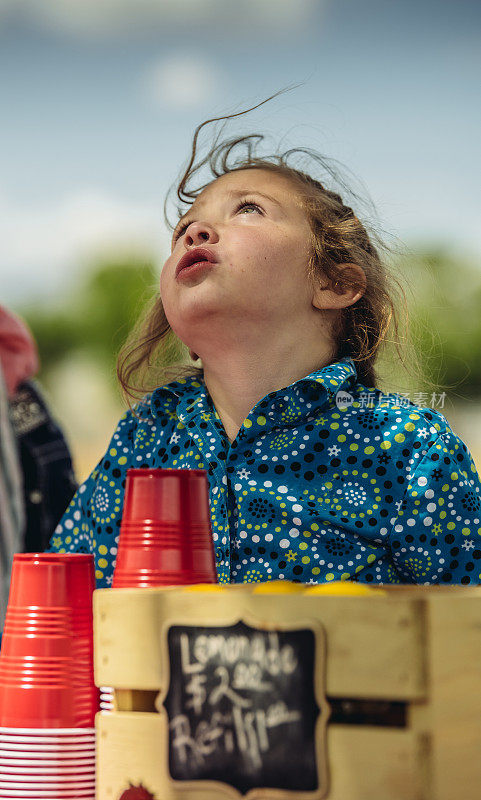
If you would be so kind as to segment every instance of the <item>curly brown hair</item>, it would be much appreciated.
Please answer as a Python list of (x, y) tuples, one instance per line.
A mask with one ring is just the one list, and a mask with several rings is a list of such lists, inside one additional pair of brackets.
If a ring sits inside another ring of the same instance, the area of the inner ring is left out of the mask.
[[(260, 169), (276, 173), (288, 179), (298, 193), (311, 227), (310, 256), (307, 268), (308, 279), (312, 282), (328, 279), (332, 286), (351, 287), (364, 292), (354, 304), (341, 309), (331, 333), (337, 347), (333, 362), (347, 355), (355, 362), (359, 381), (371, 390), (378, 386), (376, 362), (383, 346), (393, 344), (401, 365), (424, 384), (428, 382), (407, 334), (401, 326), (397, 306), (400, 301), (405, 308), (404, 329), (408, 318), (406, 298), (403, 287), (379, 253), (391, 251), (374, 230), (368, 234), (367, 229), (340, 195), (306, 172), (287, 163), (292, 154), (303, 154), (315, 159), (323, 170), (355, 198), (359, 199), (333, 166), (334, 160), (326, 158), (307, 148), (293, 148), (281, 154), (261, 157), (255, 154), (255, 146), (265, 137), (261, 134), (251, 134), (218, 142), (224, 126), (217, 136), (206, 157), (194, 166), (199, 132), (207, 123), (230, 119), (254, 110), (286, 90), (281, 90), (257, 105), (235, 114), (205, 120), (195, 129), (190, 160), (177, 186), (177, 197), (182, 204), (190, 204), (212, 180), (193, 190), (187, 190), (187, 183), (207, 163), (215, 180), (224, 174), (239, 170)], [(160, 296), (155, 296), (137, 323), (120, 352), (117, 362), (117, 374), (126, 399), (137, 399), (157, 386), (179, 377), (200, 376), (204, 370), (193, 363), (198, 357), (181, 342), (172, 330), (166, 317)], [(357, 264), (364, 272), (367, 283), (361, 283), (352, 270), (339, 268), (347, 264)], [(229, 163), (231, 152), (241, 144), (248, 152)], [(168, 228), (174, 229), (167, 216), (168, 191), (164, 204), (164, 217)], [(178, 218), (186, 212), (177, 206)]]

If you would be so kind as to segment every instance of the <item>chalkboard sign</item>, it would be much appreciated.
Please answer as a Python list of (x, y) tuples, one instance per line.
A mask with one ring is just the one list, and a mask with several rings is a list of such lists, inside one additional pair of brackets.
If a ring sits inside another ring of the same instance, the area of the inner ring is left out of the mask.
[[(313, 629), (265, 630), (241, 622), (228, 627), (173, 625), (166, 631), (170, 671), (169, 687), (163, 700), (169, 723), (169, 770), (171, 778), (178, 781), (219, 781), (234, 787), (242, 795), (257, 788), (283, 790), (294, 792), (311, 792), (310, 797), (323, 797), (327, 787), (325, 747), (325, 725), (329, 711), (323, 693), (324, 665), (318, 663), (322, 651)], [(317, 637), (324, 632), (319, 625)]]

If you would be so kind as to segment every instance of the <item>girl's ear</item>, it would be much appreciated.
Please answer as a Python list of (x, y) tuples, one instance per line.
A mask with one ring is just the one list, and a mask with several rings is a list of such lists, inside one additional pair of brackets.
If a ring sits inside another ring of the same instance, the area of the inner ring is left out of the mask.
[(353, 288), (343, 287), (341, 281), (335, 281), (329, 282), (324, 286), (319, 285), (314, 288), (313, 297), (313, 305), (320, 309), (341, 308), (351, 305), (362, 297), (366, 288), (366, 276), (364, 270), (356, 264), (348, 263), (339, 266), (339, 272), (346, 270), (352, 274), (364, 287), (360, 290)]

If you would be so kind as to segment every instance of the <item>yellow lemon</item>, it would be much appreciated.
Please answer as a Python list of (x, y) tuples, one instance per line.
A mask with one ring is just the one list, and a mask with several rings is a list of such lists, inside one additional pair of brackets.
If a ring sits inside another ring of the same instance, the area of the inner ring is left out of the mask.
[(363, 595), (372, 595), (373, 593), (382, 594), (386, 594), (382, 590), (373, 587), (369, 587), (365, 585), (346, 581), (336, 581), (336, 582), (325, 584), (320, 584), (306, 589), (305, 594), (312, 595), (338, 595), (342, 596)]
[(250, 590), (252, 585), (246, 584), (204, 584), (200, 583), (197, 584), (177, 586), (176, 588), (192, 592), (201, 592), (216, 593), (237, 590)]
[(258, 583), (253, 585), (253, 594), (259, 594), (266, 593), (270, 594), (275, 593), (275, 594), (290, 593), (298, 593), (304, 591), (304, 585), (291, 582), (292, 581), (278, 580), (272, 581)]

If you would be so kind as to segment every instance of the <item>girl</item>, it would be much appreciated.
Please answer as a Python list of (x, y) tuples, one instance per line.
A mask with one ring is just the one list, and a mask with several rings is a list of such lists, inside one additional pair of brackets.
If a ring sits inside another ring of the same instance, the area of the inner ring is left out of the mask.
[[(194, 199), (188, 212), (179, 219), (160, 279), (160, 296), (119, 358), (118, 373), (125, 392), (135, 398), (134, 377), (141, 378), (140, 401), (121, 418), (104, 456), (76, 494), (51, 538), (50, 551), (95, 553), (97, 586), (111, 585), (121, 521), (126, 471), (131, 467), (205, 469), (208, 473), (212, 527), (220, 583), (284, 579), (309, 583), (344, 580), (372, 583), (479, 584), (481, 576), (481, 485), (471, 454), (440, 412), (392, 394), (384, 395), (376, 386), (375, 363), (392, 317), (396, 320), (386, 269), (364, 226), (343, 200), (313, 177), (286, 164), (289, 154), (261, 159), (251, 153), (251, 136), (224, 142), (193, 169), (198, 132), (208, 120), (195, 131), (191, 160), (176, 192), (182, 202)], [(214, 179), (195, 192), (185, 191), (186, 181), (208, 160)], [(166, 360), (180, 339), (193, 361), (165, 368)], [(228, 166), (230, 150), (243, 141), (249, 146), (247, 155)], [(152, 361), (160, 352), (164, 367), (155, 372)]]

